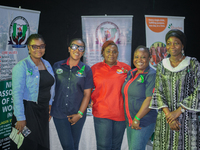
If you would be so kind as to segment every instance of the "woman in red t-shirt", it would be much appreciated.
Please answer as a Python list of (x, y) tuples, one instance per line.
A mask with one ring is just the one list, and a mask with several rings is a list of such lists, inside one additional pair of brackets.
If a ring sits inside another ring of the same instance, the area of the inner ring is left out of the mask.
[(93, 109), (94, 121), (95, 131), (97, 143), (97, 150), (110, 149), (108, 150), (114, 149), (116, 150), (121, 149), (121, 145), (125, 128), (125, 119), (123, 105), (123, 100), (121, 92), (121, 88), (127, 75), (127, 73), (131, 68), (130, 66), (124, 63), (117, 60), (119, 51), (117, 45), (112, 41), (106, 41), (102, 47), (101, 53), (104, 59), (104, 61), (96, 64), (91, 67), (93, 74), (93, 78), (95, 89), (91, 96), (93, 103)]

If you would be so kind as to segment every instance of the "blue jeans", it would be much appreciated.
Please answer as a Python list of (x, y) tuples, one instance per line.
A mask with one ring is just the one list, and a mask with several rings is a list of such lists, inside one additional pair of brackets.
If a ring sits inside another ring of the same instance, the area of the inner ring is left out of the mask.
[(100, 118), (94, 117), (94, 124), (96, 137), (97, 145), (97, 150), (120, 150), (126, 125), (125, 126), (125, 121), (115, 121), (108, 119), (104, 118)]
[(53, 117), (54, 122), (58, 135), (60, 142), (62, 146), (63, 150), (78, 150), (79, 143), (82, 130), (86, 117), (86, 115), (82, 115), (84, 116), (74, 125), (70, 125), (72, 124), (68, 121), (68, 118), (60, 119)]
[(141, 129), (140, 130), (130, 129), (132, 128), (128, 126), (126, 127), (127, 129), (127, 135), (129, 150), (145, 150), (146, 145), (150, 137), (153, 133), (155, 127), (155, 123), (154, 123), (150, 124), (151, 125), (145, 127), (141, 127)]

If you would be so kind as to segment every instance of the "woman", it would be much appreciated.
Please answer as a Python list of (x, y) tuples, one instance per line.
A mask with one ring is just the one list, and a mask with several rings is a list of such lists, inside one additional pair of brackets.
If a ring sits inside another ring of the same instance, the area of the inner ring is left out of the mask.
[(86, 117), (86, 109), (88, 105), (90, 99), (91, 93), (92, 88), (94, 87), (93, 82), (93, 78), (91, 68), (82, 62), (80, 60), (84, 53), (85, 48), (85, 44), (83, 40), (78, 38), (71, 40), (68, 50), (70, 54), (69, 58), (55, 63), (53, 67), (55, 74), (56, 82), (55, 93), (55, 97), (54, 101), (52, 105), (51, 114), (53, 118), (62, 147), (65, 150), (78, 150), (78, 147), (82, 130)]
[(158, 117), (157, 117), (155, 133), (154, 142), (154, 150), (166, 150), (170, 149), (177, 150), (196, 150), (200, 149), (199, 145), (200, 145), (199, 141), (200, 137), (199, 125), (197, 113), (200, 111), (200, 100), (198, 95), (200, 94), (200, 66), (198, 61), (194, 58), (184, 56), (183, 51), (186, 45), (186, 39), (185, 35), (182, 31), (175, 29), (168, 31), (165, 37), (166, 43), (166, 47), (167, 51), (171, 56), (162, 60), (162, 62), (158, 64), (157, 70), (155, 87), (155, 91), (152, 97), (150, 108), (159, 109)]
[(121, 88), (124, 81), (127, 75), (127, 72), (131, 69), (130, 66), (124, 63), (117, 61), (118, 53), (118, 48), (116, 44), (112, 41), (106, 41), (102, 47), (101, 53), (105, 60), (96, 64), (92, 66), (93, 77), (95, 88), (91, 96), (93, 103), (93, 109), (94, 121), (95, 131), (97, 143), (97, 150), (117, 150), (121, 149), (121, 145), (125, 128), (125, 120), (123, 106), (123, 101), (121, 92)]
[(134, 54), (133, 59), (133, 63), (136, 68), (128, 72), (127, 77), (124, 83), (122, 88), (122, 92), (124, 100), (124, 105), (126, 122), (127, 136), (129, 148), (129, 150), (145, 150), (146, 145), (148, 141), (154, 130), (157, 114), (156, 110), (152, 110), (148, 108), (150, 103), (151, 98), (155, 84), (156, 71), (149, 66), (150, 57), (150, 53), (148, 49), (144, 46), (138, 46), (135, 51)]
[[(13, 126), (15, 125), (15, 128), (21, 132), (26, 125), (30, 129), (31, 133), (24, 139), (23, 144), (20, 149), (23, 150), (49, 150), (49, 114), (51, 107), (52, 101), (54, 94), (54, 74), (51, 66), (48, 61), (44, 60), (42, 57), (45, 53), (45, 44), (44, 40), (42, 36), (38, 34), (31, 34), (27, 40), (27, 44), (29, 52), (29, 56), (17, 63), (14, 67), (12, 71), (12, 90), (14, 109), (14, 114), (12, 122)], [(11, 148), (12, 150), (17, 149), (15, 144), (12, 141)]]

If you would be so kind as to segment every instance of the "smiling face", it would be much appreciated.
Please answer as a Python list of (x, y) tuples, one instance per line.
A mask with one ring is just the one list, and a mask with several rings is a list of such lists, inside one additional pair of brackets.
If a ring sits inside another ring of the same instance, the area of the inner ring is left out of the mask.
[(145, 48), (140, 48), (136, 50), (134, 54), (134, 57), (133, 62), (134, 66), (139, 70), (136, 72), (140, 73), (144, 71), (149, 65), (150, 57), (148, 53), (143, 49)]
[(115, 65), (116, 65), (118, 56), (118, 48), (114, 45), (110, 45), (106, 47), (103, 52), (103, 56), (106, 64), (107, 64), (111, 67)]
[(168, 52), (171, 56), (177, 56), (182, 55), (182, 50), (184, 47), (184, 46), (179, 38), (173, 36), (171, 37), (167, 40), (166, 47), (166, 48)]
[[(45, 44), (42, 39), (32, 39), (28, 46), (29, 52), (30, 57), (33, 59), (40, 59), (45, 53), (45, 45), (44, 47)], [(33, 49), (33, 47), (38, 47), (35, 49)]]
[[(71, 59), (79, 61), (83, 55), (84, 54), (84, 50), (83, 52), (81, 52), (78, 50), (78, 46), (76, 50), (74, 50), (69, 47), (68, 48), (70, 55), (70, 57)], [(84, 43), (79, 40), (76, 40), (72, 42), (71, 45), (75, 44), (79, 46), (84, 46)]]

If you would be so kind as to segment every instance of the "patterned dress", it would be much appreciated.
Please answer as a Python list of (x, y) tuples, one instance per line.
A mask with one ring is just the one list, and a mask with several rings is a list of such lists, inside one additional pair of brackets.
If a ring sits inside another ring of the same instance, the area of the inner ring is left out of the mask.
[[(158, 109), (158, 114), (156, 124), (154, 139), (153, 149), (156, 150), (200, 150), (200, 130), (197, 112), (200, 112), (200, 65), (198, 61), (194, 58), (186, 57), (177, 67), (173, 68), (170, 64), (169, 58), (165, 59), (158, 64), (156, 77), (155, 90), (151, 100), (150, 109)], [(186, 108), (186, 111), (177, 118), (181, 125), (179, 131), (174, 131), (170, 129), (169, 125), (166, 121), (165, 115), (161, 108), (168, 107), (170, 111), (176, 110), (181, 105)]]

